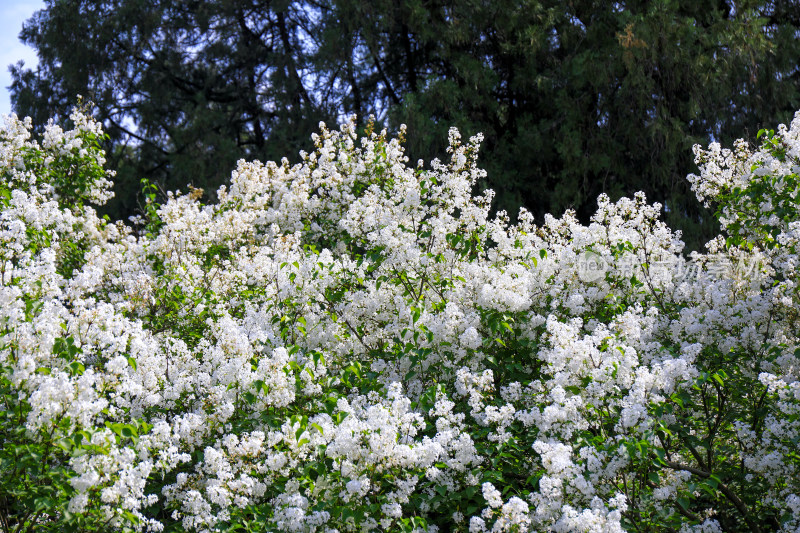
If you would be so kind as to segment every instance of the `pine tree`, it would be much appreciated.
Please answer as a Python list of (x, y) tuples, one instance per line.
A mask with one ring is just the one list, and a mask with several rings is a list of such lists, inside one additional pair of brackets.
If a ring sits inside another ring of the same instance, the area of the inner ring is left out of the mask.
[(26, 24), (20, 37), (38, 50), (40, 65), (36, 72), (15, 67), (11, 98), (16, 110), (41, 122), (48, 116), (64, 117), (78, 94), (94, 101), (110, 135), (111, 166), (119, 171), (116, 212), (130, 214), (140, 177), (149, 177), (169, 188), (184, 188), (187, 183), (212, 190), (226, 179), (237, 158), (271, 159), (306, 148), (319, 120), (332, 123), (354, 113), (361, 128), (370, 114), (392, 129), (408, 124), (408, 149), (411, 160), (444, 155), (449, 126), (458, 126), (467, 136), (481, 131), (485, 137), (482, 160), (499, 203), (513, 218), (522, 204), (537, 216), (573, 207), (584, 222), (594, 210), (597, 195), (604, 191), (614, 198), (644, 190), (650, 200), (665, 203), (668, 224), (682, 229), (691, 248), (697, 248), (716, 232), (715, 223), (690, 192), (683, 177), (695, 169), (691, 145), (716, 140), (728, 145), (745, 131), (752, 139), (763, 126), (788, 121), (800, 104), (800, 38), (800, 6), (791, 0), (698, 3), (687, 0), (604, 2), (597, 0), (351, 0), (268, 1), (52, 0)]

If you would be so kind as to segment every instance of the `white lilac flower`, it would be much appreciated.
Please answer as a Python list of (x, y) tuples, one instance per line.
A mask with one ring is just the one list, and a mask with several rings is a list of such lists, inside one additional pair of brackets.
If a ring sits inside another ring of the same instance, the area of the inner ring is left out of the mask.
[[(800, 114), (764, 148), (694, 148), (700, 173), (688, 178), (700, 202), (719, 203), (723, 233), (707, 245), (707, 252), (684, 256), (680, 236), (659, 220), (661, 207), (639, 194), (613, 202), (603, 194), (588, 226), (571, 213), (545, 216), (541, 226), (524, 210), (513, 225), (504, 212), (491, 218), (492, 191), (475, 196), (472, 188), (486, 176), (477, 166), (479, 135), (466, 141), (452, 128), (447, 160), (410, 168), (399, 141), (379, 132), (359, 139), (354, 121), (335, 131), (323, 127), (300, 162), (240, 162), (214, 203), (203, 204), (197, 191), (171, 194), (132, 224), (106, 222), (94, 210), (111, 196), (110, 173), (103, 171), (104, 155), (90, 140), (103, 132), (99, 123), (76, 111), (71, 130), (48, 124), (40, 141), (33, 140), (31, 120), (8, 117), (0, 138), (0, 165), (4, 173), (0, 217), (0, 365), (24, 446), (53, 445), (74, 492), (63, 506), (72, 513), (95, 512), (113, 528), (160, 532), (164, 515), (188, 531), (211, 531), (258, 508), (272, 510), (263, 527), (280, 531), (392, 530), (401, 523), (435, 517), (468, 531), (622, 531), (624, 514), (669, 515), (686, 501), (699, 520), (685, 531), (719, 531), (724, 508), (693, 496), (698, 483), (725, 483), (692, 444), (717, 423), (728, 425), (711, 439), (744, 473), (731, 487), (743, 487), (740, 499), (782, 517), (785, 532), (800, 528), (800, 467), (791, 455), (800, 437), (800, 374), (797, 321), (800, 227), (796, 176), (800, 170)], [(70, 157), (94, 172), (82, 205), (66, 206), (46, 169)], [(620, 491), (634, 478), (647, 497), (627, 499)], [(484, 499), (486, 507), (468, 513), (462, 494)], [(500, 482), (493, 468), (513, 463), (514, 476)], [(587, 257), (603, 270), (586, 275)], [(757, 496), (746, 492), (753, 479), (760, 480)]]

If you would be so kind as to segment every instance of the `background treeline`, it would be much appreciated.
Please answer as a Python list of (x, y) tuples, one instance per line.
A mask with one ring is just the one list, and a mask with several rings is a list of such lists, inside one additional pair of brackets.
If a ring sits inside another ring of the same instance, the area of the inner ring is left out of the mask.
[(36, 71), (12, 66), (14, 111), (41, 124), (51, 117), (64, 120), (79, 94), (96, 104), (96, 115), (106, 124), (110, 167), (117, 170), (116, 198), (107, 208), (113, 218), (136, 213), (140, 177), (147, 177), (168, 189), (185, 188), (188, 183), (211, 192), (227, 179), (237, 159), (296, 159), (321, 120), (332, 124), (356, 113), (362, 128), (371, 113), (381, 126), (409, 125), (407, 144), (412, 160), (441, 156), (451, 124), (467, 135), (484, 132), (483, 165), (498, 196), (498, 206), (514, 216), (522, 204), (538, 217), (573, 207), (584, 221), (594, 211), (597, 194), (607, 191), (613, 198), (640, 190), (667, 205), (666, 219), (694, 247), (715, 233), (716, 224), (691, 195), (684, 175), (695, 170), (691, 145), (715, 139), (727, 144), (744, 132), (752, 139), (762, 126), (788, 121), (800, 104), (800, 4), (797, 0), (745, 1), (435, 0), (47, 0), (46, 7), (26, 22), (20, 38), (37, 49), (40, 61)]

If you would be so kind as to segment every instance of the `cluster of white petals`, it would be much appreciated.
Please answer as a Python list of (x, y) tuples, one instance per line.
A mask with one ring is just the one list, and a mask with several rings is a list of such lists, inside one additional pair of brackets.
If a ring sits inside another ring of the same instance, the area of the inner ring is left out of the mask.
[[(48, 124), (40, 143), (32, 139), (30, 121), (9, 117), (0, 135), (0, 193), (0, 394), (7, 424), (17, 424), (15, 446), (40, 444), (55, 451), (47, 464), (65, 473), (63, 509), (41, 520), (79, 520), (86, 514), (108, 529), (226, 531), (235, 525), (262, 531), (583, 531), (800, 531), (800, 296), (798, 289), (800, 114), (756, 151), (739, 142), (733, 150), (695, 148), (701, 173), (689, 178), (700, 200), (719, 206), (723, 235), (708, 244), (708, 253), (684, 257), (680, 237), (659, 220), (661, 208), (640, 194), (614, 202), (603, 195), (591, 223), (582, 226), (571, 211), (537, 225), (524, 209), (512, 225), (505, 213), (490, 216), (491, 191), (473, 197), (472, 188), (485, 174), (476, 166), (480, 136), (463, 142), (456, 130), (450, 132), (449, 161), (409, 167), (400, 142), (381, 132), (358, 138), (353, 123), (319, 133), (300, 164), (241, 162), (213, 204), (201, 203), (202, 192), (174, 193), (129, 224), (100, 219), (94, 208), (110, 197), (110, 178), (96, 139), (103, 134), (95, 120), (75, 111), (71, 131)], [(61, 172), (65, 162), (86, 169), (81, 180)]]

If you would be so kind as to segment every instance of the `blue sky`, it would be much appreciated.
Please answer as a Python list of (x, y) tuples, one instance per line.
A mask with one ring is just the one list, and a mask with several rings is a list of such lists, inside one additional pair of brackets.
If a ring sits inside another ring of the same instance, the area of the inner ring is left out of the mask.
[(8, 69), (9, 65), (14, 64), (22, 59), (27, 67), (33, 67), (38, 63), (34, 49), (23, 44), (19, 41), (18, 36), (22, 28), (23, 22), (29, 18), (36, 11), (45, 7), (43, 0), (0, 0), (0, 114), (10, 114), (11, 108), (8, 87), (11, 83), (11, 77)]

